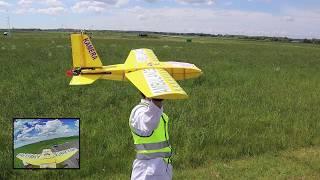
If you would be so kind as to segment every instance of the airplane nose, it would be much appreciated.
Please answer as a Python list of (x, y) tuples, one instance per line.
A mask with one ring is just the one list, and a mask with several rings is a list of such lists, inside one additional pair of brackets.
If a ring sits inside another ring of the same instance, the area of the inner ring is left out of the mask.
[(68, 70), (67, 69), (66, 74), (68, 77), (72, 77), (73, 75), (73, 71), (72, 70)]

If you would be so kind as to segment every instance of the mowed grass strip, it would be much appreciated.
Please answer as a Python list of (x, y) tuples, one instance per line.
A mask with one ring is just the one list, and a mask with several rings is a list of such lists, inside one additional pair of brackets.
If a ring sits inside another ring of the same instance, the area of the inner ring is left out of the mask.
[[(258, 156), (290, 149), (320, 145), (320, 77), (320, 47), (301, 44), (278, 43), (211, 39), (195, 39), (191, 44), (181, 40), (156, 38), (140, 38), (120, 35), (112, 36), (112, 34), (104, 35), (100, 33), (92, 40), (105, 65), (123, 63), (132, 48), (151, 48), (161, 61), (177, 60), (194, 63), (205, 72), (201, 78), (179, 82), (190, 96), (189, 100), (179, 101), (166, 101), (164, 109), (171, 119), (170, 133), (175, 155), (173, 164), (177, 172), (204, 166), (209, 162), (237, 161), (239, 159)], [(140, 97), (136, 89), (128, 82), (97, 81), (93, 85), (72, 87), (68, 85), (70, 79), (65, 76), (65, 71), (71, 67), (71, 49), (68, 34), (55, 33), (28, 33), (18, 34), (11, 39), (0, 39), (0, 76), (3, 80), (0, 84), (1, 99), (0, 121), (3, 126), (0, 136), (1, 155), (0, 160), (1, 176), (8, 177), (14, 174), (24, 175), (23, 171), (12, 171), (11, 133), (11, 117), (81, 117), (81, 148), (85, 149), (81, 154), (81, 169), (77, 172), (70, 171), (61, 173), (45, 171), (33, 174), (39, 177), (94, 177), (113, 176), (119, 174), (130, 176), (131, 164), (134, 157), (133, 143), (128, 124), (128, 118), (132, 109)], [(181, 177), (178, 172), (176, 177)]]
[(175, 175), (176, 179), (224, 179), (319, 179), (320, 175), (320, 149), (319, 145), (314, 147), (297, 149), (295, 150), (287, 150), (275, 153), (267, 153), (262, 155), (250, 157), (246, 157), (236, 160), (216, 161), (214, 160), (210, 161), (201, 167), (194, 169), (188, 169), (177, 171)]

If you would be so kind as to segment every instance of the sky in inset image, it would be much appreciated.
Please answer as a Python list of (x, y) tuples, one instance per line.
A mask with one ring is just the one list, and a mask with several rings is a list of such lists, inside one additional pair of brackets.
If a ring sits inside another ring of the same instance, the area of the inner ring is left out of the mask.
[(17, 28), (69, 28), (90, 29), (123, 30), (136, 30), (170, 32), (195, 33), (226, 34), (258, 35), (277, 36), (285, 36), (295, 38), (320, 38), (319, 28), (320, 26), (320, 0), (306, 0), (302, 1), (294, 0), (64, 0), (45, 0), (41, 1), (31, 0), (0, 0), (0, 28), (8, 28), (7, 17), (9, 13), (11, 26)]
[(14, 149), (25, 145), (56, 138), (63, 137), (75, 136), (79, 136), (79, 119), (15, 119), (14, 122)]

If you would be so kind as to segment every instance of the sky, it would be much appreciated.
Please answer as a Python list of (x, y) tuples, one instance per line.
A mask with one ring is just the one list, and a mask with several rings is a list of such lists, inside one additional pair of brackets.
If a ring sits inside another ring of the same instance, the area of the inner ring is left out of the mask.
[(14, 122), (14, 149), (25, 145), (35, 143), (40, 141), (52, 139), (60, 137), (79, 136), (79, 119), (16, 119)]
[(295, 38), (320, 38), (320, 0), (212, 0), (77, 0), (44, 0), (40, 1), (30, 0), (0, 0), (0, 28), (7, 28), (7, 17), (9, 13), (11, 26), (15, 28), (75, 28), (79, 29), (132, 30), (167, 32), (196, 33), (225, 34), (257, 35), (276, 36), (285, 36)]

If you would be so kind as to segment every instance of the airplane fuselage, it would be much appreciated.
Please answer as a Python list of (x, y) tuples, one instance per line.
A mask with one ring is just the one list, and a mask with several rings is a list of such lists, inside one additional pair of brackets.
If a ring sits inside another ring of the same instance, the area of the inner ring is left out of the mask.
[(176, 80), (182, 80), (186, 79), (195, 78), (201, 75), (202, 74), (201, 70), (192, 64), (187, 63), (173, 62), (158, 62), (154, 63), (150, 63), (142, 65), (135, 67), (128, 67), (124, 65), (126, 64), (118, 64), (106, 66), (98, 67), (89, 67), (77, 69), (74, 70), (74, 75), (101, 75), (100, 79), (112, 80), (127, 81), (125, 74), (128, 73), (144, 69), (164, 69)]

